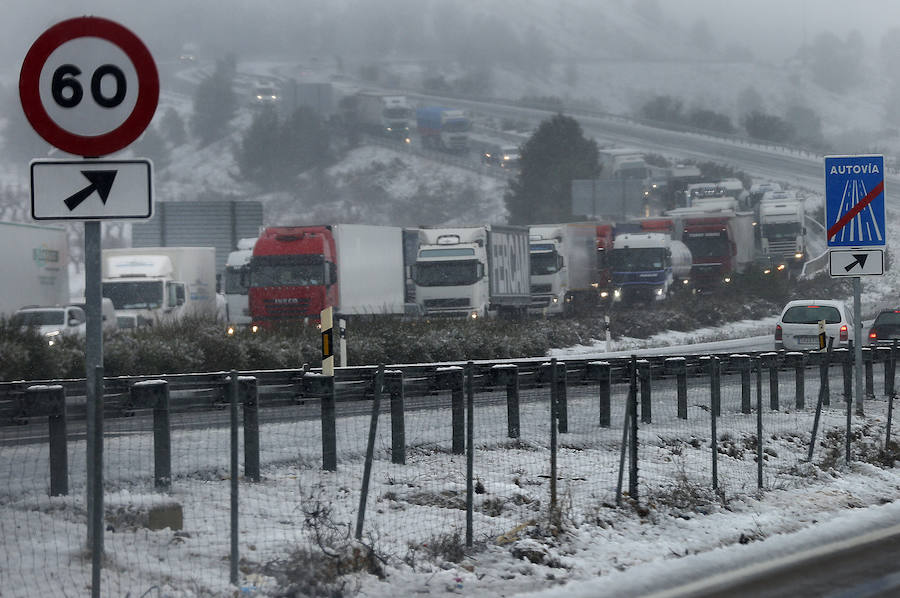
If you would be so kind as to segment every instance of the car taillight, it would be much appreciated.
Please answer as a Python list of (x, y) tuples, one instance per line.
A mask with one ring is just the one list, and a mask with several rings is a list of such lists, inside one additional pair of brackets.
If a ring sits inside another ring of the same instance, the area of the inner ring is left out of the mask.
[(869, 339), (875, 340), (876, 338), (877, 340), (877, 332), (875, 329), (871, 329), (869, 333)]
[(780, 324), (776, 325), (775, 334), (775, 339), (773, 340), (780, 341), (782, 340), (782, 328)]
[(840, 329), (840, 333), (839, 340), (842, 341), (847, 341), (848, 339), (848, 329), (847, 325), (842, 325)]

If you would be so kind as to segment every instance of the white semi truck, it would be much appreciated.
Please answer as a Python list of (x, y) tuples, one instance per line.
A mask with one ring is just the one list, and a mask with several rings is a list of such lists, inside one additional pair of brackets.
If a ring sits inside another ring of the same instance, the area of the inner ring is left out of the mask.
[(142, 248), (106, 249), (102, 251), (101, 271), (103, 296), (111, 299), (118, 315), (135, 318), (141, 323), (173, 322), (189, 315), (215, 317), (217, 313), (215, 247), (144, 247)]
[(409, 141), (413, 118), (413, 109), (405, 96), (374, 91), (363, 91), (356, 94), (356, 117), (361, 125), (366, 129), (377, 134)]
[(0, 222), (0, 252), (4, 282), (0, 287), (0, 315), (7, 317), (26, 305), (63, 306), (68, 303), (70, 295), (68, 271), (69, 257), (67, 231), (60, 227), (8, 222)]
[(596, 223), (566, 223), (547, 225), (536, 225), (529, 227), (530, 241), (530, 282), (531, 296), (530, 313), (545, 315), (557, 315), (571, 313), (593, 305), (597, 297), (597, 244)]
[(804, 202), (800, 199), (763, 199), (757, 206), (758, 214), (757, 221), (760, 253), (770, 259), (776, 267), (783, 265), (790, 268), (800, 268), (806, 258), (805, 215)]
[(529, 235), (527, 227), (491, 225), (487, 226), (452, 228), (423, 228), (419, 230), (419, 248), (416, 262), (412, 267), (412, 278), (416, 286), (416, 300), (425, 316), (451, 316), (477, 318), (493, 315), (515, 316), (524, 313), (530, 304), (530, 266)]

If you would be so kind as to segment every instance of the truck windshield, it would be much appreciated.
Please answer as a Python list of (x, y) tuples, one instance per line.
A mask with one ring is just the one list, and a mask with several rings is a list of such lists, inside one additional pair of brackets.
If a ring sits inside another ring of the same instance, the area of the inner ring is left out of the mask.
[(102, 283), (102, 295), (112, 301), (115, 309), (155, 309), (161, 307), (163, 299), (163, 282), (159, 280), (151, 280), (149, 281), (112, 281)]
[(642, 164), (632, 164), (623, 164), (617, 169), (618, 177), (622, 179), (643, 179), (647, 178), (648, 174), (646, 167)]
[(384, 117), (391, 119), (407, 119), (411, 117), (411, 109), (402, 107), (390, 107), (384, 109), (383, 113)]
[(552, 274), (559, 271), (559, 263), (558, 254), (555, 250), (550, 252), (530, 253), (530, 275), (536, 275)]
[(65, 323), (64, 310), (46, 310), (21, 312), (15, 315), (14, 319), (17, 324), (23, 326), (61, 325)]
[(443, 129), (447, 132), (455, 133), (468, 131), (470, 128), (470, 122), (465, 119), (453, 119), (455, 120), (450, 120), (444, 123)]
[(415, 276), (414, 281), (417, 285), (425, 287), (436, 286), (446, 286), (471, 285), (478, 281), (478, 260), (473, 260), (460, 261), (417, 262), (415, 269)]
[(248, 264), (243, 266), (227, 266), (225, 272), (225, 294), (247, 295), (250, 284), (250, 268)]
[(801, 225), (797, 222), (790, 222), (786, 223), (779, 223), (763, 224), (763, 236), (770, 239), (777, 238), (795, 238), (801, 233)]
[(690, 235), (686, 233), (683, 238), (683, 242), (688, 246), (694, 259), (701, 258), (720, 257), (730, 255), (730, 248), (727, 237), (723, 234), (719, 233), (700, 233), (696, 235)]
[(250, 265), (250, 286), (255, 288), (262, 287), (297, 286), (313, 286), (324, 285), (326, 281), (326, 264), (322, 255), (274, 255), (270, 256), (253, 256)]
[(625, 272), (648, 271), (661, 270), (665, 268), (666, 264), (666, 250), (663, 248), (614, 248), (611, 255), (612, 267), (614, 271)]

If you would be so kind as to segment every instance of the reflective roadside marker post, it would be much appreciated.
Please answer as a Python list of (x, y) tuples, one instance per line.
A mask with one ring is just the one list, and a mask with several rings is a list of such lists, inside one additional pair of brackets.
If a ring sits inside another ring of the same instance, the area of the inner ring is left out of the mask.
[(329, 471), (336, 471), (337, 466), (336, 449), (336, 428), (334, 371), (333, 322), (333, 309), (329, 307), (320, 312), (320, 321), (322, 340), (322, 364), (323, 384), (320, 393), (322, 432), (323, 469)]
[(825, 320), (818, 320), (818, 340), (819, 350), (825, 349), (826, 345), (826, 335)]
[(87, 404), (86, 471), (87, 543), (92, 552), (91, 596), (100, 595), (100, 571), (103, 548), (103, 357), (101, 301), (101, 221), (107, 219), (132, 220), (152, 217), (152, 166), (148, 160), (102, 161), (96, 158), (124, 149), (141, 135), (151, 121), (158, 105), (159, 80), (154, 58), (140, 39), (120, 24), (98, 17), (79, 17), (59, 22), (42, 33), (31, 45), (22, 63), (19, 80), (19, 95), (24, 114), (35, 131), (52, 146), (85, 160), (33, 160), (31, 164), (31, 217), (36, 220), (71, 220), (84, 222), (84, 242), (86, 321), (85, 369)]
[(333, 330), (333, 308), (329, 307), (321, 311), (320, 316), (322, 343), (322, 373), (326, 376), (334, 376), (334, 370)]
[[(853, 325), (855, 396), (857, 413), (862, 414), (864, 410), (861, 317), (861, 276), (882, 276), (884, 272), (884, 253), (886, 239), (884, 157), (880, 155), (840, 155), (824, 157), (826, 241), (829, 252), (829, 272), (832, 277), (853, 277)], [(848, 403), (848, 439), (849, 433), (851, 408)], [(846, 459), (849, 463), (850, 455), (848, 443)]]

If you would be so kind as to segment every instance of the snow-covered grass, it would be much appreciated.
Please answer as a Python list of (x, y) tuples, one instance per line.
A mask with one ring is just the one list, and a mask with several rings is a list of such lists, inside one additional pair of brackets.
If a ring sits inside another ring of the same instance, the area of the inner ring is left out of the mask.
[[(569, 387), (567, 402), (568, 431), (558, 436), (558, 511), (550, 511), (550, 417), (546, 389), (522, 390), (520, 439), (508, 438), (504, 394), (479, 395), (474, 415), (474, 549), (465, 549), (466, 455), (452, 454), (451, 411), (445, 394), (408, 402), (405, 420), (406, 464), (391, 463), (392, 422), (385, 411), (379, 421), (363, 542), (374, 550), (383, 579), (350, 566), (342, 577), (326, 567), (291, 570), (285, 565), (291, 553), (351, 555), (370, 416), (349, 414), (339, 404), (337, 472), (321, 471), (321, 429), (317, 418), (261, 426), (262, 482), (240, 481), (240, 585), (261, 596), (277, 596), (277, 579), (323, 590), (330, 583), (374, 597), (452, 592), (497, 598), (592, 578), (626, 587), (648, 587), (647, 565), (658, 564), (671, 571), (671, 560), (803, 529), (841, 509), (879, 505), (898, 491), (900, 477), (891, 469), (881, 469), (886, 400), (868, 400), (865, 418), (854, 418), (854, 465), (843, 465), (844, 404), (837, 397), (841, 376), (836, 368), (831, 379), (832, 405), (825, 408), (813, 463), (805, 463), (818, 389), (818, 370), (807, 372), (805, 408), (795, 408), (792, 375), (781, 375), (779, 411), (769, 409), (768, 383), (762, 395), (764, 440), (763, 492), (757, 492), (756, 413), (741, 415), (738, 377), (723, 377), (722, 414), (717, 420), (718, 489), (713, 489), (708, 379), (689, 379), (687, 420), (677, 419), (673, 382), (655, 381), (651, 423), (640, 424), (637, 501), (627, 496), (629, 477), (625, 471), (623, 507), (614, 506), (627, 386), (614, 386), (611, 428), (601, 428), (595, 387)], [(217, 596), (229, 593), (230, 497), (228, 428), (183, 429), (172, 432), (172, 492), (154, 491), (152, 434), (138, 431), (137, 422), (119, 422), (105, 443), (106, 521), (103, 596), (139, 595), (156, 585), (160, 596)], [(70, 493), (68, 497), (47, 497), (47, 446), (27, 444), (3, 445), (0, 463), (0, 568), (5, 596), (83, 595), (90, 581), (90, 559), (84, 548), (86, 528), (83, 440), (69, 443)], [(184, 529), (146, 529), (148, 510), (173, 504), (183, 507)], [(640, 578), (627, 575), (631, 569), (645, 571)]]

